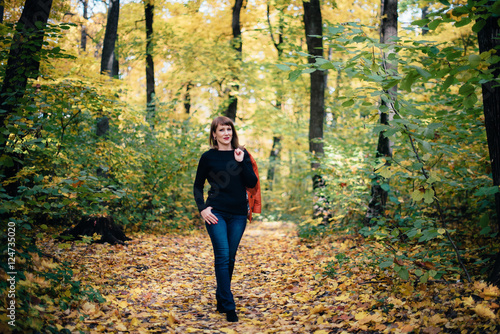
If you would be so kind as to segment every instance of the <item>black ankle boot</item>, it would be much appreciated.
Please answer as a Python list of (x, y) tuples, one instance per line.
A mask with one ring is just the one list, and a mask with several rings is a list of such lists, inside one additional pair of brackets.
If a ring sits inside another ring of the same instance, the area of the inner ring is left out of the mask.
[(219, 303), (218, 301), (217, 304), (216, 309), (218, 313), (226, 313), (225, 311)]
[(238, 317), (235, 311), (236, 310), (231, 310), (226, 312), (226, 317), (228, 322), (238, 322)]

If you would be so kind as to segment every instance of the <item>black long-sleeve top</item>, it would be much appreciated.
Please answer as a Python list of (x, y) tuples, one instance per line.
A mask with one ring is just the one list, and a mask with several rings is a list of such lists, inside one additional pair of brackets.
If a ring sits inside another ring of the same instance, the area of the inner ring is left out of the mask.
[[(201, 156), (199, 162), (193, 189), (194, 196), (198, 209), (200, 212), (209, 206), (216, 210), (233, 214), (246, 215), (248, 211), (246, 193), (246, 188), (254, 188), (257, 182), (257, 177), (253, 170), (250, 158), (247, 152), (244, 149), (244, 158), (242, 162), (237, 162), (234, 157), (234, 151), (221, 151), (214, 149), (210, 149)], [(207, 199), (205, 203), (203, 190), (206, 180), (208, 180), (210, 187)]]

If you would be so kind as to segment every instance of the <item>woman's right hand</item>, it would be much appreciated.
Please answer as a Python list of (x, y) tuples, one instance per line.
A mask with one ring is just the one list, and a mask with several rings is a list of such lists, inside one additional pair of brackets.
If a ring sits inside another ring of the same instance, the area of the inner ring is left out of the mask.
[(217, 224), (218, 220), (216, 216), (212, 213), (212, 207), (209, 206), (200, 212), (201, 215), (205, 222), (209, 224)]

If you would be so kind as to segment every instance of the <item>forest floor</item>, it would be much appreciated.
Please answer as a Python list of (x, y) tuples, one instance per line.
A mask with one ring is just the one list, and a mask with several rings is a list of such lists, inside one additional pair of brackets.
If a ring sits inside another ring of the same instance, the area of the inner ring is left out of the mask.
[[(353, 236), (338, 236), (316, 243), (303, 243), (296, 235), (292, 224), (273, 222), (253, 222), (248, 226), (239, 249), (232, 287), (240, 322), (230, 323), (215, 310), (215, 281), (212, 249), (208, 236), (203, 230), (185, 235), (161, 235), (137, 234), (125, 245), (91, 244), (73, 243), (70, 249), (61, 249), (52, 241), (43, 242), (45, 251), (64, 261), (70, 261), (75, 278), (98, 289), (106, 300), (102, 303), (87, 301), (52, 318), (50, 322), (60, 330), (64, 327), (72, 332), (175, 333), (454, 333), (494, 333), (500, 331), (499, 309), (500, 295), (498, 289), (481, 282), (463, 283), (436, 281), (424, 284), (401, 280), (386, 270), (368, 266), (362, 261), (357, 261), (366, 250), (361, 238)], [(325, 275), (325, 268), (330, 265), (330, 275)]]

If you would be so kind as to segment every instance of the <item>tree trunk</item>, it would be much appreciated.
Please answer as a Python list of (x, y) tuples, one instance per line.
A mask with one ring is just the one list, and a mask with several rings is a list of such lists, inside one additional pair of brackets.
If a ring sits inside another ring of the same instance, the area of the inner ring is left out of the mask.
[(4, 15), (4, 0), (0, 0), (0, 24), (3, 23)]
[[(397, 10), (398, 4), (397, 0), (383, 0), (381, 13), (382, 19), (380, 34), (380, 42), (386, 44), (394, 44), (394, 38), (398, 35), (397, 27), (398, 21), (398, 14)], [(371, 198), (364, 220), (364, 225), (371, 225), (372, 219), (384, 215), (388, 197), (388, 192), (380, 186), (385, 182), (383, 178), (378, 176), (372, 179), (371, 192)], [(384, 132), (380, 132), (378, 142), (376, 154), (377, 158), (382, 157), (392, 158), (392, 144), (389, 139), (385, 136)], [(381, 109), (386, 111), (380, 111), (380, 123), (388, 125), (393, 116), (392, 105), (387, 105), (385, 101), (381, 99)], [(386, 60), (388, 55), (384, 54), (384, 65), (386, 72), (395, 74), (398, 66)], [(393, 86), (388, 92), (391, 101), (395, 101), (397, 92), (397, 86)]]
[[(119, 0), (110, 0), (110, 5), (108, 12), (105, 34), (103, 44), (101, 63), (101, 74), (107, 74), (113, 78), (118, 78), (118, 60), (116, 56), (115, 46), (118, 34), (117, 35), (119, 16), (119, 9), (120, 5)], [(96, 134), (99, 137), (107, 137), (109, 130), (109, 117), (103, 114), (97, 119)], [(108, 177), (108, 175), (101, 165), (97, 170), (97, 175), (103, 177)]]
[[(323, 136), (324, 114), (325, 78), (326, 72), (322, 70), (316, 70), (310, 74), (310, 113), (309, 136), (309, 149), (312, 155), (312, 161), (311, 166), (313, 173), (313, 188), (315, 195), (319, 193), (319, 190), (325, 186), (324, 181), (320, 172), (321, 165), (320, 161), (324, 154), (323, 143)], [(307, 48), (310, 55), (309, 59), (309, 63), (315, 63), (315, 59), (323, 57), (322, 28), (322, 20), (320, 4), (320, 0), (303, 1), (304, 13), (304, 20)], [(322, 216), (326, 219), (328, 215), (324, 196), (318, 196), (315, 206), (314, 212), (315, 216)]]
[[(243, 0), (235, 0), (235, 4), (233, 8), (232, 19), (232, 31), (233, 33), (232, 46), (235, 51), (237, 51), (237, 62), (239, 63), (242, 59), (242, 41), (241, 34), (240, 17), (241, 9), (243, 5)], [(231, 118), (234, 122), (236, 119), (238, 99), (237, 95), (239, 90), (239, 85), (236, 83), (229, 86), (229, 104), (226, 110), (225, 116)], [(233, 81), (238, 83), (238, 79), (236, 76)]]
[[(4, 180), (8, 180), (16, 175), (22, 164), (21, 158), (15, 155), (8, 144), (8, 137), (10, 133), (17, 133), (18, 129), (12, 128), (8, 125), (9, 117), (14, 115), (18, 107), (20, 107), (26, 91), (28, 80), (37, 78), (39, 74), (39, 54), (42, 48), (45, 31), (52, 4), (52, 0), (26, 0), (21, 16), (16, 26), (16, 31), (14, 35), (9, 54), (3, 82), (0, 92), (0, 107), (4, 112), (0, 113), (0, 123), (2, 127), (6, 127), (7, 131), (0, 131), (0, 144), (1, 150), (0, 154), (3, 160), (0, 171)], [(4, 186), (9, 196), (16, 196), (18, 187), (17, 182), (12, 182)]]
[[(276, 165), (280, 158), (281, 147), (281, 136), (275, 134), (273, 137), (273, 145), (269, 157), (269, 165), (268, 169), (267, 178), (266, 190), (272, 190), (274, 182)], [(282, 62), (283, 47), (284, 41), (283, 35), (284, 27), (284, 18), (283, 9), (279, 7), (278, 41), (275, 41), (272, 24), (270, 18), (270, 7), (268, 3), (267, 8), (267, 18), (270, 34), (271, 39), (277, 51), (278, 63)], [(275, 87), (276, 91), (276, 110), (281, 111), (283, 98), (282, 95), (281, 88), (283, 80), (280, 80), (278, 87)]]
[(87, 216), (82, 218), (77, 225), (65, 231), (59, 236), (58, 240), (80, 240), (84, 236), (92, 236), (95, 234), (101, 235), (101, 239), (96, 241), (97, 243), (121, 244), (132, 239), (125, 235), (122, 228), (114, 222), (113, 218), (109, 216)]
[(191, 89), (193, 86), (191, 82), (188, 82), (186, 85), (186, 89), (184, 97), (184, 104), (185, 112), (186, 114), (190, 114), (191, 102), (191, 97), (190, 93)]
[(116, 56), (115, 43), (116, 45), (119, 16), (120, 3), (119, 0), (110, 0), (110, 6), (108, 10), (108, 14), (106, 27), (103, 45), (101, 61), (101, 73), (105, 74), (106, 73), (111, 77), (118, 77), (119, 72), (118, 63), (118, 59)]
[(147, 109), (148, 121), (153, 128), (154, 126), (154, 119), (156, 114), (155, 107), (154, 99), (155, 91), (155, 75), (154, 71), (153, 50), (153, 31), (154, 9), (154, 0), (146, 0), (145, 7), (146, 35), (146, 62), (147, 104)]
[[(429, 12), (429, 8), (430, 7), (426, 6), (422, 8), (422, 12), (421, 19), (427, 19), (427, 17)], [(422, 35), (424, 35), (428, 33), (429, 31), (428, 26), (427, 24), (422, 27)]]
[(273, 136), (273, 145), (270, 153), (269, 160), (269, 164), (267, 176), (267, 183), (266, 190), (272, 190), (274, 181), (276, 164), (280, 157), (281, 147), (281, 137), (279, 136)]
[(87, 29), (86, 25), (88, 21), (88, 1), (90, 0), (80, 0), (82, 4), (83, 8), (83, 15), (84, 23), (82, 24), (81, 31), (81, 44), (80, 48), (84, 51), (86, 51), (87, 37)]
[[(492, 172), (493, 182), (494, 186), (500, 186), (500, 88), (498, 84), (494, 79), (482, 84), (483, 105), (484, 111), (486, 132)], [(480, 53), (500, 48), (500, 30), (498, 18), (490, 13), (486, 20), (485, 25), (478, 33), (478, 40)], [(493, 268), (489, 276), (489, 281), (500, 286), (500, 253), (498, 253)], [(498, 231), (500, 231), (500, 193), (495, 193), (496, 217), (496, 223)], [(493, 74), (493, 78), (498, 80), (500, 76), (500, 63), (497, 62), (489, 67)], [(484, 9), (485, 11), (493, 5), (494, 1), (489, 1)]]

